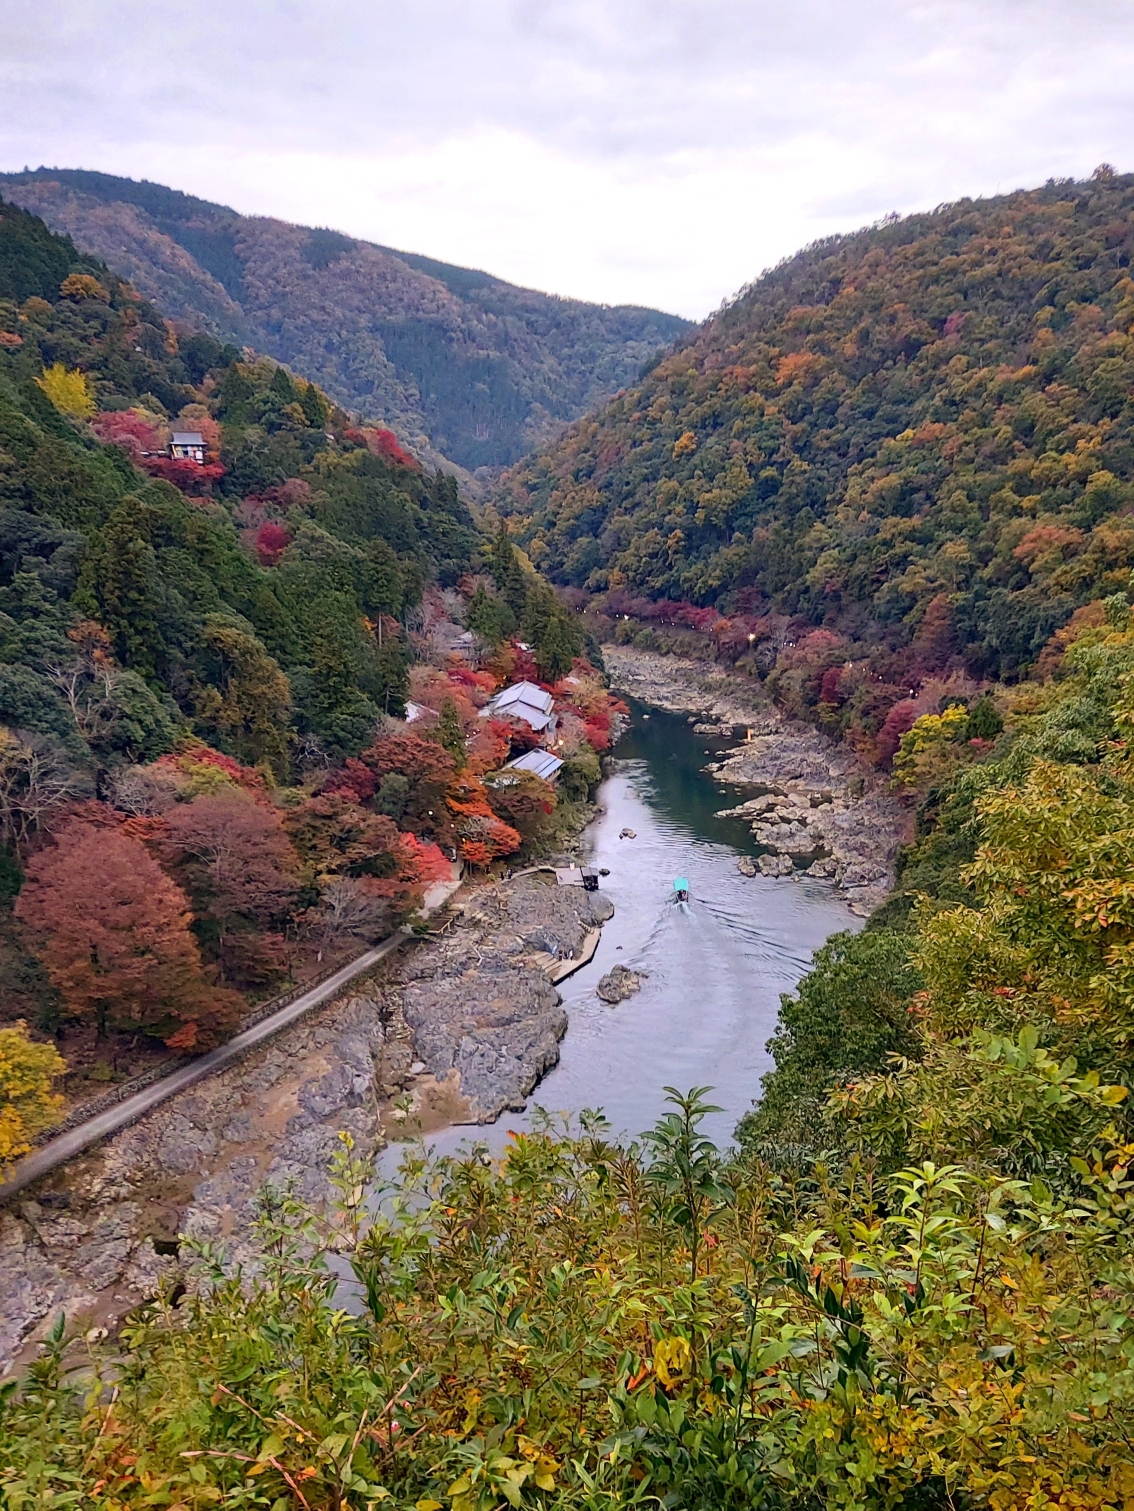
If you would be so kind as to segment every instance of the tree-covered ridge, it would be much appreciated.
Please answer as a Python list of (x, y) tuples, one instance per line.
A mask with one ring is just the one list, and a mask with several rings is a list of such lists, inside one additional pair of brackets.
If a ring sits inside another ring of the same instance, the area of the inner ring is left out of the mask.
[[(11, 297), (0, 300), (0, 1017), (29, 1019), (41, 1031), (151, 1038), (192, 1051), (228, 1032), (242, 1010), (238, 991), (262, 992), (328, 953), (348, 954), (387, 931), (458, 858), (479, 867), (538, 842), (599, 780), (596, 752), (609, 742), (611, 699), (587, 663), (572, 618), (502, 537), (490, 551), (448, 475), (426, 473), (387, 430), (356, 426), (314, 384), (202, 335), (182, 336), (127, 284), (21, 210), (0, 203), (0, 274)], [(479, 713), (512, 672), (545, 680), (556, 699), (563, 773), (559, 795), (535, 777), (492, 783), (500, 765), (535, 742), (529, 727)], [(188, 431), (203, 459), (174, 455), (170, 439)], [(0, 1119), (11, 1112), (9, 1076), (0, 1063)], [(413, 732), (401, 721), (411, 691), (418, 704)]]
[[(478, 539), (451, 478), (427, 475), (381, 432), (355, 431), (317, 389), (271, 364), (248, 365), (207, 336), (180, 338), (131, 288), (103, 269), (57, 283), (53, 295), (0, 304), (6, 335), (0, 375), (0, 443), (8, 463), (1, 479), (5, 607), (10, 624), (9, 685), (0, 695), (0, 719), (38, 733), (66, 737), (72, 720), (35, 660), (63, 656), (77, 610), (103, 626), (119, 664), (208, 736), (255, 763), (295, 732), (325, 741), (338, 751), (355, 747), (383, 709), (399, 709), (404, 670), (396, 636), (383, 654), (365, 623), (383, 614), (399, 618), (432, 579), (450, 585), (471, 563)], [(159, 455), (176, 426), (205, 434), (214, 460), (201, 469)], [(268, 698), (270, 663), (291, 682), (273, 710), (232, 709), (232, 697)], [(23, 656), (20, 625), (36, 622), (37, 652)], [(203, 712), (226, 687), (230, 706), (223, 715)]]
[(1132, 420), (1134, 289), (1128, 270), (1134, 239), (1134, 179), (1103, 170), (1090, 183), (1054, 182), (1037, 191), (957, 204), (817, 244), (767, 274), (634, 387), (507, 476), (499, 501), (534, 560), (560, 582), (706, 606), (755, 618), (777, 612), (893, 653), (911, 646), (925, 626), (940, 664), (955, 654), (982, 676), (1013, 676), (1031, 664), (1054, 630), (1099, 589), (1124, 582), (1134, 557)]
[(0, 175), (0, 190), (131, 278), (172, 317), (220, 338), (251, 345), (315, 379), (338, 402), (380, 420), (426, 451), (431, 447), (467, 469), (508, 464), (624, 383), (690, 325), (680, 318), (638, 307), (606, 307), (521, 289), (487, 273), (460, 268), (320, 229), (254, 217), (150, 183), (79, 171), (39, 169), (35, 173)]

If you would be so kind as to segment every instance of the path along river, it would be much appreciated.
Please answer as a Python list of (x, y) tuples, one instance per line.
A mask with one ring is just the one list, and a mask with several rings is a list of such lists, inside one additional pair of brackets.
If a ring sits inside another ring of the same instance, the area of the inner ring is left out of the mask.
[[(827, 883), (742, 876), (736, 860), (757, 852), (746, 824), (714, 817), (737, 800), (702, 769), (724, 747), (694, 733), (683, 717), (634, 705), (632, 726), (615, 751), (614, 771), (599, 791), (600, 816), (590, 831), (591, 863), (611, 873), (601, 881), (617, 910), (605, 927), (596, 958), (560, 987), (570, 1022), (558, 1065), (536, 1089), (527, 1114), (506, 1114), (490, 1129), (451, 1128), (427, 1141), (438, 1152), (449, 1152), (472, 1138), (500, 1150), (510, 1129), (528, 1128), (536, 1105), (554, 1113), (601, 1107), (617, 1133), (639, 1134), (664, 1111), (664, 1086), (710, 1085), (721, 1112), (710, 1117), (705, 1128), (720, 1144), (728, 1143), (738, 1119), (748, 1109), (771, 1062), (764, 1045), (774, 1031), (781, 992), (790, 990), (809, 966), (812, 954), (831, 934), (863, 926)], [(594, 990), (600, 977), (618, 963), (643, 974), (641, 990), (615, 1007), (601, 1002)], [(688, 909), (673, 902), (672, 880), (686, 876), (692, 888)], [(629, 828), (636, 838), (619, 838)]]

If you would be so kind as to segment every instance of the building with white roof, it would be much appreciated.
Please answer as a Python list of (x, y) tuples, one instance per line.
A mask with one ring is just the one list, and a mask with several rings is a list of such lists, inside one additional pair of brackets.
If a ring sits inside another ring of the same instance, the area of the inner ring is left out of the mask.
[(525, 721), (535, 733), (544, 733), (554, 729), (556, 721), (553, 709), (554, 700), (551, 694), (532, 682), (522, 681), (502, 690), (480, 712), (480, 717), (515, 718)]
[(171, 458), (181, 460), (190, 460), (203, 464), (205, 460), (206, 448), (202, 434), (197, 432), (173, 432), (169, 450)]
[(533, 750), (507, 763), (503, 769), (507, 771), (520, 771), (529, 772), (546, 781), (551, 782), (555, 781), (564, 762), (561, 758), (545, 750)]

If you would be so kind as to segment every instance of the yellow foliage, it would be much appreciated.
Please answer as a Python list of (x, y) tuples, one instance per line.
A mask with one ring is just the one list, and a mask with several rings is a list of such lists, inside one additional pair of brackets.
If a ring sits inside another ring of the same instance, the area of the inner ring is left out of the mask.
[(681, 1382), (688, 1372), (692, 1363), (692, 1351), (689, 1343), (683, 1336), (661, 1338), (655, 1345), (653, 1363), (654, 1371), (661, 1384), (668, 1389)]
[(63, 1098), (51, 1092), (52, 1081), (65, 1071), (65, 1063), (52, 1044), (35, 1043), (29, 1039), (25, 1022), (20, 1021), (13, 1027), (0, 1030), (0, 1170), (29, 1150), (31, 1138), (58, 1120), (63, 1106)]
[(696, 437), (692, 431), (685, 431), (674, 444), (672, 455), (675, 460), (692, 453), (697, 450), (697, 442)]
[(926, 714), (919, 717), (910, 730), (902, 736), (900, 747), (893, 760), (894, 784), (910, 786), (916, 783), (928, 759), (941, 758), (957, 738), (968, 719), (968, 710), (962, 705), (952, 705), (940, 714)]
[(62, 363), (57, 362), (46, 368), (37, 383), (57, 410), (74, 418), (87, 418), (95, 412), (96, 406), (91, 382), (87, 375), (77, 369), (66, 369)]
[(95, 299), (105, 303), (110, 303), (110, 292), (93, 276), (85, 274), (71, 274), (61, 283), (60, 292), (63, 297), (78, 299)]

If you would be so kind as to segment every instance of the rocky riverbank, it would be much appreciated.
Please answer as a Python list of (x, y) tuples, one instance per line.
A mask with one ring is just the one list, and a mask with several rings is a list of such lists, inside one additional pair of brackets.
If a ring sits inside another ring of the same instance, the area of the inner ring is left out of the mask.
[(567, 1021), (545, 963), (576, 956), (588, 934), (614, 912), (608, 897), (557, 885), (544, 873), (459, 893), (440, 932), (389, 957), (372, 976), (353, 982), (347, 992), (208, 1081), (158, 1107), (135, 1125), (41, 1181), (0, 1213), (0, 1368), (19, 1357), (63, 1310), (71, 1323), (110, 1327), (183, 1265), (182, 1245), (189, 1237), (221, 1243), (234, 1263), (246, 1260), (257, 1193), (265, 1182), (293, 1185), (300, 1196), (318, 1204), (331, 1194), (327, 1172), (344, 1130), (365, 1155), (389, 1137), (455, 1123), (489, 1122), (503, 1110), (521, 1107), (541, 1076), (556, 1062)]
[(622, 646), (604, 646), (604, 655), (614, 688), (642, 702), (689, 717), (697, 733), (728, 740), (743, 740), (707, 766), (724, 789), (756, 789), (744, 802), (721, 808), (721, 816), (747, 819), (762, 850), (754, 866), (765, 875), (788, 877), (804, 875), (831, 881), (857, 913), (866, 915), (886, 899), (894, 884), (894, 861), (907, 819), (897, 801), (875, 774), (863, 768), (852, 753), (810, 726), (787, 721), (760, 694), (759, 689), (713, 664), (666, 656)]

